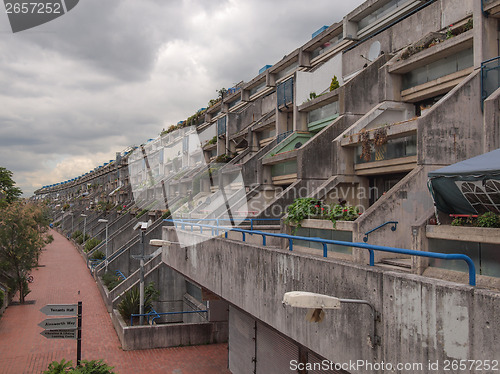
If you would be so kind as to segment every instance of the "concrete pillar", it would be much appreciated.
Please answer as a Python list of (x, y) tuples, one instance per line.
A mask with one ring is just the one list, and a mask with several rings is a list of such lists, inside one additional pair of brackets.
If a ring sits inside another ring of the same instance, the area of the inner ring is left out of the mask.
[(491, 58), (499, 56), (498, 27), (498, 19), (491, 17), (486, 17), (481, 10), (481, 5), (482, 1), (474, 1), (473, 6), (474, 54), (474, 68), (480, 68), (482, 62)]

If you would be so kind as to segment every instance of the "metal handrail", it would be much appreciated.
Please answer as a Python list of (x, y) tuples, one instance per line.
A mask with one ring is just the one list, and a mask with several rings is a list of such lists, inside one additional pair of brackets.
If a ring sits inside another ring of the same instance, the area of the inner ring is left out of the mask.
[(151, 312), (143, 314), (131, 314), (131, 320), (130, 318), (131, 326), (133, 326), (133, 317), (148, 317), (154, 314), (157, 315), (153, 318), (158, 318), (162, 315), (171, 315), (182, 314), (201, 313), (208, 313), (208, 310), (199, 310), (197, 311), (190, 311), (176, 312), (172, 312), (156, 313), (158, 312), (151, 313)]
[[(191, 223), (191, 221), (195, 223), (199, 221), (204, 222), (209, 221), (213, 221), (215, 222), (217, 227), (227, 227), (225, 226), (221, 226), (220, 223), (223, 222), (231, 222), (231, 219), (227, 218), (211, 218), (205, 219), (187, 218), (184, 218), (180, 219), (175, 219), (176, 222), (187, 223), (187, 224)], [(252, 230), (253, 232), (254, 222), (257, 221), (281, 221), (281, 218), (245, 218), (238, 221), (250, 221), (250, 230)], [(167, 221), (171, 222), (174, 220), (166, 219), (163, 221)], [(184, 229), (184, 225), (182, 225), (182, 229)]]
[(373, 232), (389, 224), (393, 224), (392, 228), (391, 226), (391, 231), (396, 231), (397, 227), (398, 221), (388, 221), (378, 226), (373, 229), (368, 231), (364, 234), (363, 241), (366, 243), (368, 240), (368, 235)]
[[(366, 249), (369, 251), (370, 260), (369, 265), (374, 267), (374, 250), (378, 251), (396, 253), (422, 257), (435, 258), (449, 260), (462, 260), (467, 263), (469, 272), (469, 283), (472, 287), (476, 285), (476, 273), (475, 266), (471, 258), (463, 254), (447, 254), (414, 250), (392, 247), (374, 245), (356, 242), (351, 242), (323, 239), (322, 238), (294, 236), (280, 233), (273, 233), (254, 230), (255, 231), (241, 229), (230, 227), (221, 227), (210, 225), (206, 225), (195, 223), (184, 223), (188, 225), (200, 227), (200, 233), (203, 227), (212, 229), (212, 233), (216, 230), (218, 235), (220, 230), (224, 230), (226, 239), (229, 231), (241, 232), (243, 243), (246, 239), (246, 234), (255, 235), (261, 235), (263, 240), (263, 245), (266, 246), (266, 237), (269, 236), (287, 239), (289, 243), (289, 250), (293, 252), (293, 240), (298, 240), (321, 243), (323, 246), (323, 257), (327, 258), (327, 245), (329, 244)], [(171, 222), (177, 227), (175, 220), (164, 220)]]
[(119, 277), (117, 278), (122, 277), (124, 281), (125, 280), (128, 278), (119, 270), (116, 270), (115, 274)]

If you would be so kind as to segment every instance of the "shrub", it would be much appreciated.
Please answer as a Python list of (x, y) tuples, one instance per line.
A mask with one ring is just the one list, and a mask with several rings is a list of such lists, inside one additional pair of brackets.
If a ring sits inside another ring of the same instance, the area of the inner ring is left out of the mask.
[(356, 207), (340, 204), (332, 206), (329, 212), (329, 218), (333, 223), (333, 227), (336, 228), (336, 221), (340, 220), (341, 221), (353, 221), (358, 218), (359, 214), (359, 209)]
[[(125, 293), (122, 300), (118, 306), (118, 310), (127, 324), (129, 322), (132, 314), (139, 314), (139, 307), (140, 295), (138, 287), (135, 287)], [(152, 303), (157, 300), (159, 295), (159, 291), (155, 287), (153, 282), (151, 282), (145, 287), (144, 296), (144, 313), (149, 313), (153, 307)]]
[(122, 280), (115, 274), (109, 271), (102, 276), (102, 280), (105, 285), (108, 289), (110, 291), (115, 288), (118, 284), (120, 284)]
[(102, 360), (97, 361), (95, 360), (90, 361), (82, 360), (79, 367), (72, 367), (72, 361), (67, 361), (63, 358), (61, 362), (54, 361), (49, 364), (48, 370), (44, 371), (43, 374), (62, 374), (66, 373), (75, 374), (116, 374), (111, 370), (114, 368), (109, 366)]
[(1, 289), (0, 291), (0, 309), (3, 306), (5, 295), (3, 291)]
[(91, 260), (103, 260), (105, 259), (105, 255), (102, 251), (98, 250), (95, 250), (90, 257)]
[(97, 245), (102, 241), (97, 238), (90, 238), (92, 239), (88, 239), (85, 244), (85, 252), (89, 252), (97, 246)]
[(82, 235), (82, 232), (79, 230), (77, 230), (73, 232), (71, 236), (73, 239), (77, 239), (78, 237)]
[(148, 212), (148, 209), (142, 209), (141, 211), (137, 213), (136, 217), (138, 218), (142, 216), (143, 215)]
[(500, 226), (500, 216), (492, 212), (488, 212), (481, 215), (477, 218), (477, 226), (480, 227), (486, 227), (495, 228), (495, 227), (499, 228)]
[(330, 92), (336, 89), (340, 86), (337, 78), (335, 74), (334, 77), (332, 79), (330, 87)]
[[(75, 238), (76, 243), (81, 244), (79, 245), (83, 244), (84, 241), (83, 234), (81, 234)], [(87, 240), (91, 237), (87, 234), (85, 234), (85, 239)]]

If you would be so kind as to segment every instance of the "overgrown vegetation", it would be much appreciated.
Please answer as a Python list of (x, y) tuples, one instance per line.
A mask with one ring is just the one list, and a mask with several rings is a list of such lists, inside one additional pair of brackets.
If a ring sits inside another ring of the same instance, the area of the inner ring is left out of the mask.
[[(139, 304), (140, 296), (138, 287), (135, 287), (125, 293), (122, 300), (118, 306), (118, 310), (126, 323), (129, 323), (132, 314), (139, 314)], [(158, 300), (159, 295), (159, 291), (155, 287), (154, 282), (150, 282), (145, 288), (144, 293), (144, 313), (148, 313), (152, 310), (153, 306), (153, 301)]]
[(102, 251), (98, 250), (97, 250), (92, 253), (92, 254), (89, 258), (92, 260), (104, 260), (106, 256), (105, 255)]
[(338, 204), (326, 204), (320, 200), (312, 198), (297, 198), (287, 209), (287, 217), (284, 222), (287, 224), (292, 224), (296, 226), (296, 230), (301, 227), (301, 222), (305, 219), (311, 218), (320, 219), (327, 219), (332, 221), (334, 229), (336, 226), (336, 221), (354, 221), (359, 215), (359, 208), (347, 205), (345, 201), (343, 201)]
[(93, 361), (82, 360), (80, 366), (76, 367), (73, 367), (72, 361), (66, 361), (64, 358), (60, 361), (62, 362), (54, 361), (50, 363), (47, 370), (41, 374), (64, 374), (68, 373), (73, 374), (116, 374), (112, 371), (113, 367), (108, 366), (103, 360), (91, 360)]
[(110, 291), (116, 287), (116, 286), (122, 282), (122, 280), (119, 276), (112, 272), (108, 271), (102, 276), (102, 280), (105, 285), (108, 289)]
[(493, 212), (487, 212), (481, 215), (476, 218), (470, 216), (468, 217), (455, 217), (451, 223), (452, 226), (469, 226), (473, 227), (494, 228), (500, 228), (500, 215), (496, 214)]
[(88, 253), (88, 252), (92, 251), (95, 247), (101, 243), (101, 240), (97, 238), (91, 238), (86, 241), (84, 250)]

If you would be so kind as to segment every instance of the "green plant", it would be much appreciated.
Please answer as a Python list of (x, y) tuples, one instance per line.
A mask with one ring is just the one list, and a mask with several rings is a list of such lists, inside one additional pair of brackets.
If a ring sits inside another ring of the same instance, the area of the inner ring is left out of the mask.
[(310, 92), (309, 99), (310, 100), (312, 100), (316, 98), (317, 96), (318, 95), (314, 92)]
[(120, 284), (122, 280), (114, 273), (109, 271), (104, 274), (101, 278), (103, 282), (108, 289), (110, 291), (115, 288), (118, 284)]
[(463, 27), (464, 28), (464, 32), (469, 30), (473, 28), (473, 18), (470, 18), (467, 22)]
[(336, 89), (340, 86), (337, 78), (335, 74), (334, 77), (332, 79), (330, 87), (330, 92)]
[(454, 219), (453, 220), (451, 223), (452, 226), (463, 226), (465, 223), (465, 219), (458, 217)]
[(359, 208), (342, 204), (337, 204), (333, 205), (329, 211), (329, 219), (332, 221), (334, 229), (336, 226), (336, 221), (353, 221), (358, 218), (359, 214)]
[(292, 204), (287, 207), (287, 217), (285, 220), (285, 224), (291, 223), (296, 225), (295, 231), (301, 227), (301, 221), (312, 216), (322, 215), (325, 208), (320, 200), (312, 198), (296, 198)]
[(477, 226), (479, 227), (500, 228), (500, 216), (492, 212), (488, 212), (481, 215), (477, 218)]
[(0, 309), (3, 306), (5, 295), (3, 291), (1, 289), (0, 291)]
[(138, 212), (136, 217), (138, 218), (142, 216), (143, 215), (148, 212), (148, 209), (145, 208)]
[(105, 259), (105, 255), (102, 251), (98, 250), (95, 250), (90, 257), (91, 260), (103, 260)]
[(77, 230), (73, 232), (71, 236), (73, 239), (77, 239), (78, 237), (82, 235), (82, 232), (79, 230)]
[(109, 366), (101, 360), (97, 361), (97, 360), (88, 361), (83, 359), (81, 362), (81, 366), (75, 368), (69, 373), (74, 374), (115, 374), (112, 370), (114, 368)]
[(47, 370), (42, 373), (45, 374), (63, 374), (67, 373), (72, 374), (116, 374), (112, 371), (113, 367), (108, 366), (103, 360), (91, 360), (93, 361), (82, 360), (79, 367), (72, 367), (72, 361), (67, 361), (63, 358), (60, 362), (54, 361), (50, 363)]
[(167, 210), (164, 214), (163, 212), (161, 219), (166, 219), (170, 217), (171, 215), (171, 214), (170, 210)]
[(215, 136), (206, 143), (208, 144), (216, 144), (217, 140), (217, 136)]
[[(118, 310), (126, 322), (130, 321), (131, 315), (139, 313), (139, 290), (136, 286), (125, 293), (122, 300), (118, 306)], [(155, 287), (153, 282), (151, 282), (145, 287), (144, 294), (144, 313), (150, 312), (152, 308), (152, 303), (157, 300), (159, 295), (159, 291)]]
[(447, 28), (446, 35), (446, 39), (449, 39), (454, 36), (452, 31), (451, 27), (453, 27), (453, 25), (449, 25)]
[(85, 244), (85, 252), (89, 252), (97, 246), (101, 241), (100, 239), (96, 238), (92, 238), (88, 240), (87, 240)]
[(71, 372), (68, 370), (72, 370), (71, 365), (72, 367), (72, 363), (71, 361), (67, 361), (64, 359), (62, 359), (61, 362), (54, 361), (49, 364), (48, 369), (49, 370), (44, 371), (43, 374), (61, 374)]
[[(81, 234), (75, 238), (76, 243), (81, 245), (82, 243), (83, 245), (84, 239), (83, 234)], [(85, 241), (86, 241), (91, 237), (88, 234), (85, 234)]]

